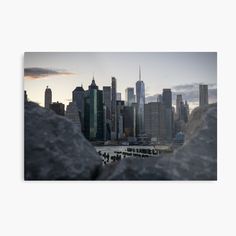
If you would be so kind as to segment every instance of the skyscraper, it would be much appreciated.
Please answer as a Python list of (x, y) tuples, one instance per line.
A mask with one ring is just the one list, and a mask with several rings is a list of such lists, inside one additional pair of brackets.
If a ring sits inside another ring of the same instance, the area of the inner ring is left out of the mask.
[(182, 99), (182, 95), (180, 94), (178, 94), (176, 98), (176, 111), (177, 119), (180, 120), (181, 120), (181, 115), (182, 117), (181, 111), (182, 113), (182, 107), (181, 109), (183, 101)]
[(116, 103), (117, 113), (116, 111), (117, 117), (117, 139), (121, 139), (123, 136), (124, 131), (123, 130), (123, 123), (124, 107), (124, 101), (119, 100), (119, 102), (117, 99)]
[(125, 93), (125, 100), (126, 106), (131, 106), (133, 102), (134, 103), (135, 101), (134, 88), (130, 87), (128, 88), (126, 88)]
[(144, 133), (144, 113), (145, 95), (145, 87), (144, 83), (141, 79), (141, 69), (139, 65), (139, 79), (136, 83), (136, 87), (137, 109), (137, 135), (140, 135)]
[(200, 84), (199, 87), (199, 106), (201, 107), (207, 105), (208, 105), (208, 85), (202, 84)]
[(116, 128), (117, 123), (116, 108), (116, 95), (117, 91), (116, 78), (114, 77), (112, 77), (112, 92), (111, 109), (111, 139), (114, 140), (116, 139), (117, 135), (117, 126)]
[(116, 100), (121, 100), (121, 93), (119, 92), (117, 92), (116, 96)]
[(57, 101), (58, 102), (51, 103), (50, 105), (50, 109), (52, 110), (57, 114), (63, 116), (65, 115), (65, 106), (64, 104)]
[(111, 138), (111, 102), (112, 98), (111, 87), (109, 86), (104, 86), (103, 89), (103, 103), (105, 107), (104, 108), (104, 116), (105, 122), (104, 120), (105, 126), (105, 128), (104, 126), (106, 137), (105, 135), (105, 140), (110, 140)]
[(79, 111), (75, 103), (74, 102), (70, 102), (67, 106), (66, 108), (66, 112), (65, 116), (69, 119), (75, 124), (79, 127), (80, 131), (81, 130), (81, 126), (80, 119)]
[(147, 104), (145, 104), (144, 109), (144, 120), (145, 134), (150, 138), (158, 140), (158, 124), (159, 120), (158, 113), (158, 102), (151, 102)]
[(103, 93), (102, 91), (98, 89), (98, 87), (95, 82), (94, 77), (92, 81), (92, 82), (87, 91), (85, 91), (85, 95), (84, 114), (85, 115), (84, 122), (84, 127), (85, 131), (84, 133), (87, 139), (92, 140), (104, 140), (104, 116), (103, 111), (104, 113), (103, 100)]
[(163, 89), (162, 97), (162, 101), (164, 108), (164, 113), (165, 125), (164, 123), (165, 129), (165, 136), (166, 142), (169, 142), (169, 144), (172, 140), (172, 106), (172, 94), (171, 89)]
[(163, 89), (162, 97), (162, 101), (165, 107), (168, 108), (172, 108), (172, 94), (171, 89)]
[(48, 109), (50, 108), (50, 104), (52, 103), (52, 92), (50, 88), (49, 89), (47, 85), (45, 92), (45, 108)]
[(124, 109), (124, 133), (127, 138), (130, 137), (134, 138), (136, 135), (136, 118), (135, 107), (133, 106), (125, 106)]
[(81, 125), (81, 129), (83, 132), (84, 128), (84, 102), (85, 92), (82, 86), (81, 87), (77, 87), (73, 90), (72, 95), (72, 100), (76, 105), (79, 112), (79, 114)]
[(28, 91), (24, 90), (24, 102), (27, 102), (28, 100), (27, 92)]

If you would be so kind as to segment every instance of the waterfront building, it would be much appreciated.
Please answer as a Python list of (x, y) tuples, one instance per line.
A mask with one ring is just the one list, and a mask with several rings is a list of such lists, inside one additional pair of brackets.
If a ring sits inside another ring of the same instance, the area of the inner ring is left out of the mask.
[(133, 106), (126, 106), (125, 105), (123, 114), (124, 116), (124, 133), (126, 138), (132, 137), (136, 137), (136, 116), (135, 107)]
[(58, 102), (51, 103), (49, 108), (55, 112), (57, 114), (63, 116), (65, 115), (65, 106), (64, 104), (57, 101)]
[(200, 84), (199, 87), (199, 106), (201, 107), (207, 105), (208, 105), (208, 85), (204, 84)]
[(44, 96), (45, 100), (44, 98), (45, 102), (45, 108), (48, 109), (50, 108), (50, 104), (52, 103), (52, 93), (51, 89), (47, 86), (45, 90), (45, 98)]
[(158, 103), (156, 102), (151, 102), (147, 104), (145, 104), (144, 109), (144, 121), (145, 133), (149, 138), (158, 140), (158, 127), (159, 129), (158, 124), (159, 119), (158, 114)]

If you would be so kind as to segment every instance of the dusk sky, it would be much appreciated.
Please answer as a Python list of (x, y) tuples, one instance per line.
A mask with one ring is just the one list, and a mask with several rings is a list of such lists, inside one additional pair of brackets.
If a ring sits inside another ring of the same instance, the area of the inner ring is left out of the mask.
[(130, 87), (135, 87), (135, 84), (138, 79), (138, 69), (141, 65), (142, 79), (145, 83), (146, 97), (161, 93), (163, 88), (171, 88), (174, 94), (173, 99), (176, 93), (183, 93), (183, 98), (189, 100), (191, 106), (196, 106), (198, 85), (200, 83), (204, 83), (209, 85), (209, 92), (210, 102), (216, 101), (217, 75), (217, 53), (213, 52), (165, 52), (125, 53), (119, 52), (111, 53), (76, 52), (78, 53), (34, 52), (26, 52), (24, 58), (24, 66), (25, 70), (24, 83), (24, 88), (27, 92), (29, 100), (37, 102), (42, 106), (44, 105), (44, 92), (47, 85), (52, 89), (52, 98), (53, 102), (59, 101), (67, 105), (72, 98), (72, 92), (76, 86), (83, 84), (84, 89), (88, 88), (94, 75), (96, 83), (101, 90), (103, 86), (111, 86), (111, 76), (117, 77), (117, 92), (122, 92), (122, 99), (125, 99), (125, 88)]

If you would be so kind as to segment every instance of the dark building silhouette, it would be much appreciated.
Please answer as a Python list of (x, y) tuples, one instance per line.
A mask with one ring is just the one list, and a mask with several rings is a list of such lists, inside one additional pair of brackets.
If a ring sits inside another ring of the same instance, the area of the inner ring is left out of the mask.
[(28, 91), (24, 90), (24, 102), (27, 102), (28, 100), (27, 92)]
[(124, 133), (126, 138), (131, 137), (136, 137), (136, 116), (135, 107), (133, 106), (126, 106), (125, 105), (123, 114), (124, 120), (123, 118), (124, 123), (123, 125), (124, 129)]
[(79, 111), (75, 103), (73, 102), (71, 102), (67, 105), (66, 110), (65, 116), (69, 119), (80, 128), (81, 131), (81, 127), (80, 116)]
[(117, 118), (117, 139), (119, 139), (123, 138), (124, 128), (123, 129), (123, 124), (124, 108), (124, 101), (120, 100), (117, 100), (116, 102), (116, 106), (117, 112), (116, 110)]
[(95, 82), (94, 77), (92, 81), (92, 82), (87, 91), (85, 91), (84, 110), (84, 133), (87, 139), (93, 141), (97, 140), (102, 141), (104, 140), (104, 116), (103, 97), (103, 93), (102, 91), (98, 89), (98, 87)]
[(72, 95), (72, 100), (76, 105), (78, 109), (79, 113), (80, 120), (81, 126), (81, 130), (84, 131), (84, 104), (85, 92), (82, 86), (81, 87), (77, 87), (73, 90)]
[(200, 84), (199, 87), (199, 106), (201, 107), (207, 105), (208, 105), (208, 85), (202, 84)]
[(111, 87), (109, 86), (104, 86), (103, 89), (103, 103), (105, 107), (104, 106), (105, 127), (105, 131), (104, 129), (105, 135), (105, 140), (110, 140), (111, 138), (111, 102), (112, 98)]
[(51, 104), (50, 105), (50, 109), (52, 110), (57, 114), (63, 116), (65, 115), (65, 105), (63, 103), (55, 102)]
[(47, 85), (45, 92), (45, 108), (48, 109), (50, 108), (50, 104), (52, 103), (52, 92), (50, 88), (49, 89)]
[(111, 109), (111, 139), (114, 140), (116, 139), (117, 135), (117, 124), (116, 107), (116, 95), (117, 91), (116, 78), (114, 77), (112, 77), (112, 92)]
[(173, 130), (172, 123), (172, 115), (173, 117), (172, 110), (172, 94), (171, 89), (163, 89), (162, 98), (162, 103), (164, 107), (164, 115), (165, 123), (164, 121), (165, 135), (166, 136), (165, 139), (167, 143), (173, 142), (172, 141), (173, 133), (172, 128)]

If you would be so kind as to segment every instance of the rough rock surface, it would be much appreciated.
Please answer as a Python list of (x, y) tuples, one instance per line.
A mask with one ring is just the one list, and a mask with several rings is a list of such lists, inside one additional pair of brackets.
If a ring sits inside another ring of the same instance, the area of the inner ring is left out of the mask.
[(186, 142), (172, 154), (164, 155), (159, 158), (141, 159), (124, 159), (119, 162), (109, 166), (106, 166), (97, 179), (104, 180), (217, 180), (217, 104), (212, 104), (202, 108), (196, 108), (192, 113), (189, 122), (186, 127)]
[(94, 148), (84, 137), (79, 130), (77, 126), (67, 119), (61, 116), (56, 115), (53, 111), (50, 111), (40, 107), (36, 104), (31, 102), (26, 102), (25, 105), (25, 180), (82, 180), (95, 179), (102, 165), (102, 161)]

